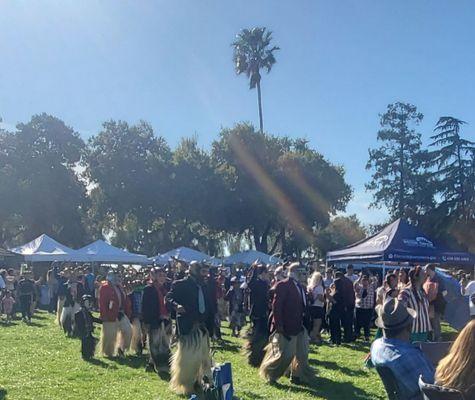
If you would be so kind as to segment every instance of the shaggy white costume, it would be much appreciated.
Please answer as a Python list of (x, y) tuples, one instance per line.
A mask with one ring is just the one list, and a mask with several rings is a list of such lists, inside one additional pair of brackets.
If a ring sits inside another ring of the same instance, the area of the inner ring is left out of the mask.
[(196, 382), (201, 382), (204, 376), (208, 377), (212, 381), (209, 336), (207, 331), (196, 326), (192, 330), (189, 334), (178, 337), (177, 351), (173, 354), (171, 361), (171, 375), (170, 386), (173, 391), (178, 394), (184, 394), (188, 395), (194, 393), (194, 386)]

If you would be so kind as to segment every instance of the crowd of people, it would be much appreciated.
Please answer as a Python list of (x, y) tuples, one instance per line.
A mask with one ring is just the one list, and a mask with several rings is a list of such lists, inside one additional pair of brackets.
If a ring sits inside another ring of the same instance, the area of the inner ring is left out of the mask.
[[(475, 353), (475, 322), (471, 322), (460, 335), (450, 354), (441, 362), (437, 371), (410, 343), (441, 340), (441, 319), (444, 313), (447, 291), (433, 264), (389, 271), (383, 278), (367, 269), (356, 274), (351, 264), (343, 271), (318, 265), (308, 266), (298, 262), (289, 262), (274, 267), (256, 262), (249, 268), (212, 268), (195, 260), (188, 264), (175, 260), (167, 265), (137, 270), (133, 268), (100, 269), (95, 274), (91, 266), (67, 266), (54, 264), (44, 277), (34, 280), (31, 272), (25, 271), (18, 277), (13, 269), (0, 271), (1, 310), (8, 325), (20, 311), (23, 320), (28, 324), (37, 306), (56, 314), (57, 322), (69, 336), (81, 337), (81, 352), (84, 359), (91, 360), (97, 350), (93, 324), (101, 324), (100, 351), (105, 357), (123, 356), (127, 353), (141, 354), (146, 347), (149, 355), (146, 369), (170, 375), (170, 387), (178, 394), (194, 394), (204, 383), (211, 381), (211, 365), (210, 341), (222, 341), (221, 328), (223, 320), (228, 322), (233, 336), (245, 336), (243, 349), (250, 365), (259, 369), (259, 375), (271, 385), (286, 373), (292, 382), (311, 384), (316, 376), (308, 361), (310, 344), (336, 346), (361, 340), (370, 343), (373, 323), (378, 327), (371, 351), (370, 361), (375, 367), (385, 366), (391, 369), (410, 395), (418, 395), (417, 380), (421, 374), (425, 381), (458, 388), (469, 393), (470, 389), (457, 377), (452, 378), (454, 358), (464, 363), (465, 367), (457, 367), (458, 375), (473, 377), (473, 370), (460, 370), (474, 365), (474, 356), (461, 355), (457, 349), (466, 353), (468, 347)], [(464, 274), (461, 284), (463, 293), (469, 295), (471, 314), (475, 318), (475, 282), (467, 280)], [(325, 330), (330, 334), (326, 343), (321, 336)], [(245, 335), (242, 330), (246, 324), (250, 325)]]

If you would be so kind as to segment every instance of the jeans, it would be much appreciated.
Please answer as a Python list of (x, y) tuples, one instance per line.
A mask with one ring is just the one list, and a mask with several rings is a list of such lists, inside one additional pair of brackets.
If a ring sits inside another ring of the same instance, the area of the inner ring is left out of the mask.
[(356, 312), (355, 335), (356, 339), (360, 336), (361, 328), (363, 328), (365, 337), (367, 340), (370, 336), (370, 328), (371, 320), (373, 313), (373, 309), (356, 308)]
[(354, 306), (346, 306), (344, 309), (343, 323), (344, 337), (344, 341), (347, 342), (352, 342), (354, 339), (353, 330), (354, 314), (354, 310), (355, 310)]

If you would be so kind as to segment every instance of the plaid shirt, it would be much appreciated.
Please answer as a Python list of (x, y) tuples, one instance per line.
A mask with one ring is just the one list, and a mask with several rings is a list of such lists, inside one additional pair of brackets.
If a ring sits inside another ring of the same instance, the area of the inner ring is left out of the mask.
[(404, 398), (413, 398), (417, 396), (421, 396), (418, 383), (419, 376), (422, 375), (424, 382), (433, 384), (434, 380), (435, 369), (425, 357), (420, 349), (409, 342), (402, 341), (398, 339), (379, 338), (373, 343), (371, 349), (371, 360), (374, 366), (388, 367), (392, 371)]
[(370, 283), (367, 289), (367, 295), (363, 299), (363, 293), (364, 289), (361, 283), (360, 284), (358, 280), (354, 285), (356, 300), (355, 306), (358, 308), (367, 309), (371, 309), (375, 307), (376, 291), (376, 283)]

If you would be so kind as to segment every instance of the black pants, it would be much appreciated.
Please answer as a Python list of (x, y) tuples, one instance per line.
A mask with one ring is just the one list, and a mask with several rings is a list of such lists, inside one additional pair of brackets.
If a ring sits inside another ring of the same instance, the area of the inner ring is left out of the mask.
[(95, 351), (96, 343), (96, 339), (91, 335), (93, 334), (89, 334), (81, 338), (81, 350), (82, 358), (85, 360), (89, 360), (89, 359), (93, 358)]
[(344, 316), (343, 310), (333, 308), (330, 312), (328, 317), (331, 339), (332, 344), (341, 344), (341, 323)]
[(20, 302), (22, 317), (23, 318), (31, 319), (31, 306), (32, 296), (30, 295), (20, 295), (19, 300), (20, 298)]
[(354, 339), (353, 329), (354, 315), (354, 306), (346, 306), (344, 308), (342, 321), (344, 333), (344, 341), (347, 342), (352, 342)]
[(373, 309), (370, 309), (356, 308), (356, 315), (355, 332), (355, 336), (359, 338), (361, 331), (361, 327), (362, 329), (363, 327), (364, 331), (365, 338), (369, 338), (370, 336), (370, 328), (371, 320), (373, 313)]

